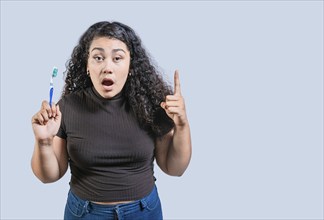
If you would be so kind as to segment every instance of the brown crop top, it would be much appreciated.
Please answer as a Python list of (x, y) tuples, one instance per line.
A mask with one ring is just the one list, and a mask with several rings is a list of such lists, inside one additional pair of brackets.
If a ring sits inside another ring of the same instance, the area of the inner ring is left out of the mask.
[[(94, 88), (87, 88), (87, 89), (73, 93), (63, 97), (58, 103), (62, 113), (62, 121), (57, 136), (66, 139), (71, 173), (71, 177), (70, 186), (73, 193), (85, 200), (101, 202), (111, 202), (133, 200), (139, 199), (147, 195), (153, 188), (155, 179), (153, 175), (154, 147), (155, 138), (146, 131), (141, 128), (132, 111), (128, 106), (122, 92), (111, 99), (105, 99), (98, 94)], [(156, 121), (165, 122), (165, 134), (174, 126), (164, 117), (169, 117), (163, 112)]]

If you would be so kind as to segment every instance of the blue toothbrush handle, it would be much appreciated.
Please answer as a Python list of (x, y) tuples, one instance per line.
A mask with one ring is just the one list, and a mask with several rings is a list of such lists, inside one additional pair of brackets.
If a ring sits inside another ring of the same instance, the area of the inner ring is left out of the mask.
[(52, 86), (50, 89), (50, 97), (49, 104), (51, 108), (52, 106), (52, 102), (53, 92), (54, 88)]

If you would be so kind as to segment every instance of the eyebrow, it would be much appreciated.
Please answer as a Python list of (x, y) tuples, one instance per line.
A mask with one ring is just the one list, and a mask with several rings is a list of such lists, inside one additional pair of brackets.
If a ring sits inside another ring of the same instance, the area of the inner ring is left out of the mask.
[[(105, 51), (103, 48), (99, 47), (96, 47), (92, 49), (91, 52), (95, 50), (98, 50), (102, 52), (106, 52)], [(117, 49), (113, 49), (112, 52), (116, 52), (121, 51), (125, 53), (126, 53), (123, 49), (119, 48)]]

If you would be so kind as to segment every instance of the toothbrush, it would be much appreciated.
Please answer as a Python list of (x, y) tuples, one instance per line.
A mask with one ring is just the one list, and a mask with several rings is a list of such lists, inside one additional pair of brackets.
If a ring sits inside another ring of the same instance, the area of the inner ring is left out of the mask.
[(56, 77), (58, 72), (58, 68), (57, 67), (53, 67), (52, 76), (51, 74), (50, 83), (50, 92), (49, 97), (50, 95), (49, 100), (49, 104), (51, 108), (52, 106), (52, 101), (54, 88), (53, 83), (53, 78)]

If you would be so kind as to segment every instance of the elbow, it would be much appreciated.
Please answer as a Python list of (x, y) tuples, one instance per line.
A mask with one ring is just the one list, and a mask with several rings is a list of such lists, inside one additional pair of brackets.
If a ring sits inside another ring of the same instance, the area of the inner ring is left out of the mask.
[(56, 180), (43, 179), (37, 178), (44, 184), (49, 184), (55, 182)]
[(39, 180), (43, 183), (46, 184), (53, 183), (59, 180), (62, 176), (60, 175), (44, 176), (38, 176), (36, 175)]
[(33, 173), (38, 180), (44, 184), (47, 184), (52, 183), (58, 181), (61, 177), (61, 175), (56, 173), (47, 173), (43, 170), (37, 167), (32, 165), (32, 169)]
[(180, 177), (184, 174), (186, 169), (166, 169), (166, 170), (165, 172), (169, 175), (175, 177)]
[(56, 181), (56, 179), (53, 179), (40, 176), (35, 174), (36, 176), (40, 181), (41, 182), (44, 184), (47, 184), (52, 183)]
[(182, 173), (176, 173), (174, 174), (168, 174), (171, 176), (176, 177), (180, 177), (184, 174)]
[(182, 177), (184, 173), (185, 172), (169, 172), (168, 175), (175, 177)]
[(50, 178), (40, 174), (33, 170), (34, 175), (36, 176), (38, 180), (44, 184), (47, 184), (52, 183), (58, 180), (57, 178)]

